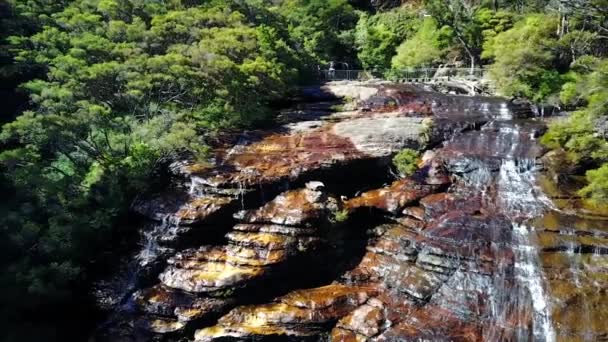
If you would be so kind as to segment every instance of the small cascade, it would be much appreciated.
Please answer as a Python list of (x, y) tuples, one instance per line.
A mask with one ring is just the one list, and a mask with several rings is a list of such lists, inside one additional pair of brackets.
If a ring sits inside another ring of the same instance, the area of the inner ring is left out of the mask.
[[(544, 197), (535, 184), (534, 174), (536, 169), (536, 164), (534, 160), (525, 159), (517, 161), (512, 159), (507, 159), (502, 162), (498, 176), (497, 187), (497, 206), (504, 213), (514, 218), (521, 218), (525, 219), (535, 217), (541, 214), (546, 209)], [(543, 198), (543, 200), (538, 199)]]
[(158, 223), (154, 224), (152, 229), (146, 230), (142, 233), (141, 249), (135, 257), (141, 267), (146, 267), (156, 262), (160, 256), (166, 255), (169, 250), (167, 247), (163, 247), (159, 242), (164, 237), (169, 234), (173, 230), (180, 225), (181, 218), (171, 215), (167, 215)]

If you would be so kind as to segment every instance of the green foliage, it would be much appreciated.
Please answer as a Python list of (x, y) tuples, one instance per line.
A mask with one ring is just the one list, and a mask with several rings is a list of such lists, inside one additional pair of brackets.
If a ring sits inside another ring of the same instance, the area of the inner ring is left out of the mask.
[(473, 2), (460, 0), (425, 0), (424, 3), (428, 12), (436, 21), (439, 27), (449, 27), (453, 35), (453, 47), (458, 49), (461, 60), (468, 60), (473, 67), (478, 61), (483, 39), (481, 27), (475, 19), (476, 12), (480, 7), (477, 2)]
[(401, 175), (405, 177), (410, 176), (418, 169), (418, 164), (420, 161), (420, 155), (418, 151), (406, 148), (399, 152), (393, 159), (393, 164), (397, 169)]
[(606, 205), (608, 202), (608, 163), (606, 163), (598, 169), (590, 170), (586, 173), (586, 177), (588, 184), (587, 186), (580, 190), (580, 194), (588, 199), (592, 204), (597, 205)]
[(487, 51), (491, 49), (491, 46), (486, 46), (486, 44), (491, 44), (492, 39), (497, 35), (512, 28), (514, 21), (514, 15), (510, 12), (502, 10), (496, 11), (486, 8), (480, 8), (475, 14), (475, 22), (481, 31), (481, 34), (483, 38), (483, 50)]
[(431, 18), (426, 18), (414, 36), (402, 43), (397, 49), (397, 54), (392, 60), (392, 67), (395, 69), (408, 69), (426, 66), (432, 66), (440, 61), (445, 52), (446, 44), (446, 38), (452, 34), (449, 28), (445, 27), (439, 30), (435, 20)]
[(561, 149), (565, 150), (571, 165), (587, 168), (591, 168), (603, 165), (599, 170), (587, 172), (588, 186), (583, 189), (581, 193), (590, 198), (595, 204), (606, 203), (606, 179), (605, 164), (608, 160), (608, 141), (606, 141), (606, 132), (599, 132), (599, 122), (606, 122), (608, 115), (608, 104), (606, 100), (608, 96), (608, 59), (601, 59), (588, 56), (579, 59), (573, 65), (568, 77), (569, 81), (563, 85), (559, 98), (568, 106), (582, 106), (582, 109), (575, 112), (565, 120), (551, 124), (547, 133), (543, 136), (541, 141), (547, 146), (553, 149)]
[(422, 128), (420, 134), (420, 140), (423, 146), (427, 146), (431, 143), (433, 132), (434, 126), (435, 128), (435, 123), (432, 118), (426, 118), (422, 120)]
[[(39, 66), (46, 74), (22, 84), (21, 88), (28, 92), (32, 108), (4, 126), (0, 134), (0, 186), (8, 198), (0, 207), (0, 235), (5, 253), (1, 262), (4, 271), (0, 283), (6, 291), (0, 298), (3, 324), (17, 331), (28, 330), (19, 325), (39, 318), (31, 310), (42, 313), (58, 309), (53, 306), (81, 299), (79, 295), (89, 275), (87, 271), (100, 257), (100, 253), (116, 242), (118, 222), (124, 217), (134, 196), (155, 183), (151, 176), (165, 160), (184, 152), (204, 159), (207, 149), (204, 139), (222, 129), (251, 126), (269, 118), (268, 103), (285, 95), (293, 83), (300, 61), (281, 19), (269, 11), (263, 2), (219, 1), (191, 2), (187, 1), (83, 0), (61, 2), (14, 0), (15, 16), (25, 23), (33, 22), (27, 30), (11, 30), (14, 36), (1, 41), (10, 43), (16, 67)], [(50, 341), (66, 332), (49, 318), (41, 334), (31, 339)], [(6, 337), (13, 334), (5, 326)]]
[(557, 92), (562, 83), (559, 73), (555, 69), (557, 41), (555, 30), (557, 23), (554, 16), (536, 14), (528, 16), (521, 21), (517, 22), (513, 28), (497, 35), (485, 44), (484, 56), (494, 58), (495, 62), (490, 68), (490, 75), (501, 93), (508, 96), (520, 96), (539, 101), (545, 100), (548, 96)]
[(336, 223), (341, 223), (346, 222), (349, 218), (349, 213), (348, 209), (341, 209), (343, 210), (339, 210), (333, 213), (333, 217), (332, 221)]
[(343, 61), (350, 62), (353, 54), (353, 44), (351, 32), (354, 28), (358, 18), (354, 9), (347, 0), (285, 0), (280, 6), (279, 10), (287, 19), (290, 35), (300, 44), (299, 49), (309, 57), (309, 63), (326, 63), (330, 61)]
[(551, 148), (564, 148), (568, 155), (569, 159), (573, 164), (588, 163), (604, 160), (608, 154), (608, 143), (601, 137), (596, 135), (595, 128), (595, 121), (586, 110), (582, 110), (573, 113), (567, 120), (555, 123), (551, 125), (549, 130), (541, 139), (542, 143)]
[(390, 68), (391, 58), (395, 55), (397, 46), (406, 39), (414, 35), (421, 23), (417, 9), (408, 7), (401, 7), (385, 12), (380, 12), (372, 15), (365, 13), (362, 14), (356, 27), (355, 34), (355, 41), (358, 53), (357, 56), (364, 69), (376, 69), (385, 70)]

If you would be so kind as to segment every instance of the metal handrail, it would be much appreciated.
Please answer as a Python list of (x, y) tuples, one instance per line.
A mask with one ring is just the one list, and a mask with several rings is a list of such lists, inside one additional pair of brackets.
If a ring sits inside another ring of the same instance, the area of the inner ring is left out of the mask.
[[(481, 78), (485, 76), (486, 68), (418, 68), (415, 69), (391, 70), (388, 78), (410, 82), (425, 82), (433, 79), (446, 78), (470, 78), (468, 77)], [(375, 78), (387, 78), (384, 71), (372, 70), (321, 70), (319, 77), (324, 80), (365, 80)]]

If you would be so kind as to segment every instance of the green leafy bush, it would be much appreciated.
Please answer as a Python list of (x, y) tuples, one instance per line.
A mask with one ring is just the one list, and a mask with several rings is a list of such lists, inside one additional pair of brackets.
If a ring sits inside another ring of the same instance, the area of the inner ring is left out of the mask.
[(418, 164), (420, 161), (420, 155), (418, 151), (406, 148), (399, 152), (393, 159), (393, 164), (397, 169), (401, 175), (406, 177), (412, 175), (418, 168)]
[(598, 169), (592, 170), (587, 171), (586, 176), (588, 184), (587, 186), (580, 190), (580, 194), (588, 199), (592, 204), (599, 205), (604, 205), (608, 204), (608, 163), (606, 163)]

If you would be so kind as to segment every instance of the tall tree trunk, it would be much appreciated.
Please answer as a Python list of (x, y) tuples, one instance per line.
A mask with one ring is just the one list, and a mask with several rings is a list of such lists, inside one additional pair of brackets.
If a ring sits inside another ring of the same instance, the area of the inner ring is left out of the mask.
[(471, 71), (470, 69), (471, 76), (474, 72), (475, 66), (475, 56), (471, 50), (468, 45), (461, 36), (459, 32), (456, 30), (454, 31), (456, 35), (456, 36), (462, 45), (465, 51), (468, 55), (470, 59), (471, 67)]

